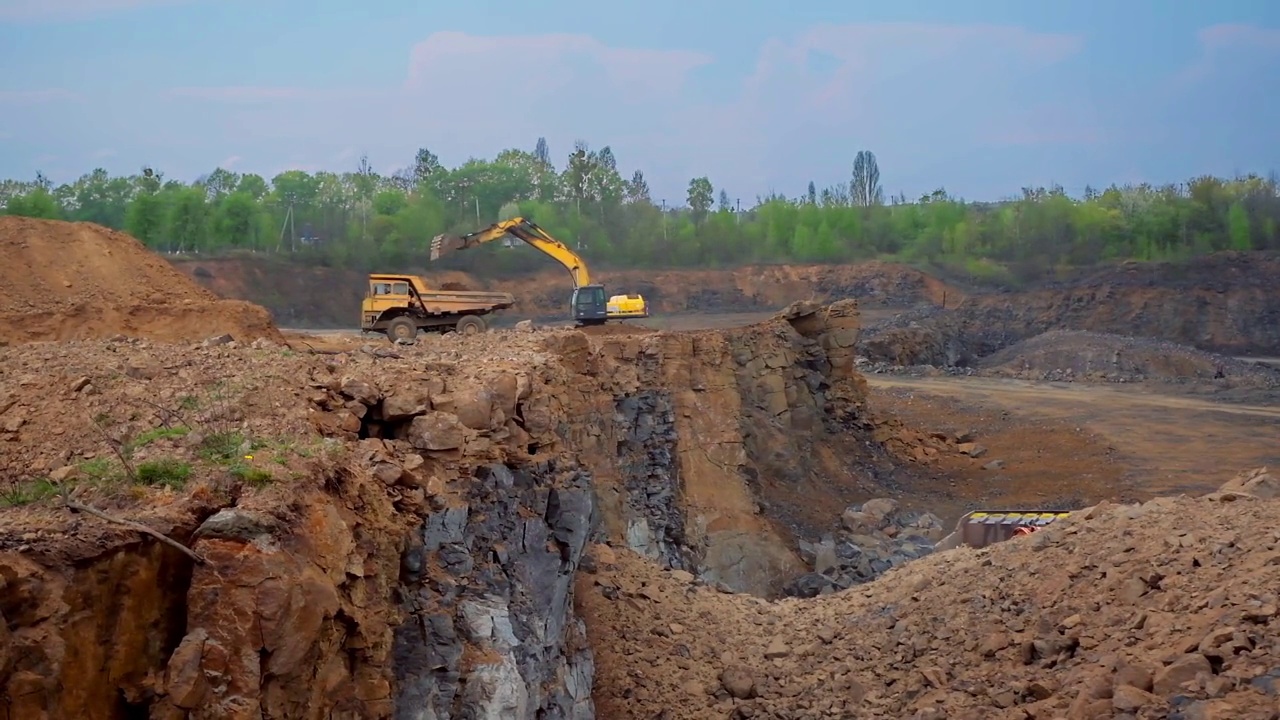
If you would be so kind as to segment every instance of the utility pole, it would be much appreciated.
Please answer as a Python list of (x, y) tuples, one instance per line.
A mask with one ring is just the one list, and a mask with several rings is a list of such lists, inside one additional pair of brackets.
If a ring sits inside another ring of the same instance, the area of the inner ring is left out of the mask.
[(740, 198), (736, 198), (736, 221), (740, 226), (741, 220), (741, 203)]
[(478, 227), (481, 223), (480, 216), (480, 210), (479, 208), (478, 195), (475, 199), (475, 205), (476, 221)]
[(662, 198), (662, 214), (663, 228), (664, 242), (668, 240), (667, 229), (667, 217), (666, 200)]

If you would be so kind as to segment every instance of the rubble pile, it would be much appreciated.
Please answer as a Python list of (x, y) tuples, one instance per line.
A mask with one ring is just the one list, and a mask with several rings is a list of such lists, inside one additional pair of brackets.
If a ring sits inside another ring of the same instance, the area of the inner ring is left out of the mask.
[(1098, 504), (1031, 535), (977, 550), (965, 548), (943, 551), (891, 570), (867, 584), (812, 599), (767, 600), (723, 593), (683, 573), (660, 570), (612, 547), (595, 547), (587, 553), (593, 574), (580, 574), (579, 593), (597, 656), (597, 713), (618, 718), (792, 717), (995, 718), (1213, 718), (1247, 720), (1275, 719), (1280, 703), (1280, 501), (1270, 499), (1280, 488), (1275, 475), (1259, 468), (1205, 497), (1160, 498), (1138, 505)]
[(816, 542), (799, 541), (801, 554), (813, 571), (791, 580), (784, 590), (787, 595), (798, 597), (814, 597), (868, 582), (893, 568), (933, 553), (934, 545), (946, 535), (942, 522), (937, 516), (927, 512), (903, 512), (897, 501), (886, 498), (877, 498), (862, 504), (849, 506), (841, 516), (837, 531)]

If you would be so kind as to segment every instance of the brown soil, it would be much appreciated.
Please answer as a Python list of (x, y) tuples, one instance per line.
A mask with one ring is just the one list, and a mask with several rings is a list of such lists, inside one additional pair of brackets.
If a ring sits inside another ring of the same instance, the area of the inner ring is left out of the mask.
[(957, 549), (916, 561), (859, 588), (811, 600), (767, 601), (717, 592), (681, 572), (662, 571), (626, 551), (600, 546), (594, 550), (597, 572), (578, 577), (578, 601), (597, 652), (596, 710), (608, 718), (796, 717), (941, 718), (1055, 718), (1186, 717), (1260, 719), (1275, 717), (1280, 680), (1280, 619), (1276, 589), (1280, 584), (1280, 502), (1230, 494), (1206, 499), (1161, 499), (1138, 506), (1101, 505), (1030, 536), (982, 550)]
[(0, 266), (0, 342), (25, 342), (97, 338), (120, 334), (168, 341), (195, 340), (226, 332), (245, 339), (275, 336), (276, 330), (266, 310), (238, 300), (223, 300), (190, 280), (128, 235), (93, 224), (41, 220), (17, 217), (0, 217), (0, 255), (6, 259)]

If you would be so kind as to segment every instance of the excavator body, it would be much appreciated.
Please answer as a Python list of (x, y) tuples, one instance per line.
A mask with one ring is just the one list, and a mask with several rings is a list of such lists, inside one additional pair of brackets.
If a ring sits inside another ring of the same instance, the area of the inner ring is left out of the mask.
[(584, 260), (571, 249), (531, 221), (517, 216), (464, 236), (438, 235), (431, 242), (430, 260), (434, 261), (446, 254), (508, 237), (519, 239), (554, 259), (569, 271), (574, 287), (571, 299), (571, 310), (574, 320), (580, 325), (598, 325), (608, 321), (649, 317), (648, 306), (643, 296), (636, 294), (623, 294), (608, 296), (602, 284), (591, 283), (589, 271)]

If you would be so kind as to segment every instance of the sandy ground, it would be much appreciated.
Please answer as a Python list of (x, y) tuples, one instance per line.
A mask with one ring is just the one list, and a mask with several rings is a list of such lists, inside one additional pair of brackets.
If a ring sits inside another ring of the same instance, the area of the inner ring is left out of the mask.
[[(1154, 387), (1051, 383), (967, 377), (919, 378), (869, 376), (876, 405), (917, 426), (950, 425), (969, 427), (990, 450), (988, 457), (1004, 459), (1006, 466), (997, 473), (1011, 480), (1001, 501), (1032, 503), (1039, 497), (1061, 491), (1072, 480), (1062, 470), (1074, 466), (1083, 485), (1092, 476), (1117, 474), (1122, 485), (1113, 489), (1119, 498), (1143, 499), (1159, 494), (1208, 492), (1244, 468), (1280, 464), (1280, 405), (1249, 405), (1162, 394)], [(1064, 448), (1070, 434), (1091, 439), (1081, 449)], [(1037, 432), (1046, 423), (1060, 427), (1058, 432)]]

